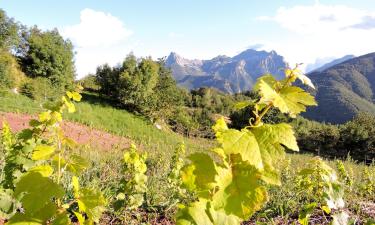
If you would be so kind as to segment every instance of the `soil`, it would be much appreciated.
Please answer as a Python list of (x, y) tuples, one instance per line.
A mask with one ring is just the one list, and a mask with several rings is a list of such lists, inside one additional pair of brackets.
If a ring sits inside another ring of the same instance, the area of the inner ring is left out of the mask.
[[(116, 147), (121, 148), (126, 148), (130, 146), (131, 141), (127, 138), (116, 135), (100, 130), (91, 128), (87, 126), (81, 124), (65, 121), (64, 120), (62, 127), (66, 136), (74, 140), (78, 143), (82, 145), (89, 145), (94, 148), (97, 148), (103, 150), (110, 150)], [(0, 112), (0, 127), (2, 128), (3, 121), (7, 122), (11, 128), (12, 132), (17, 132), (30, 126), (28, 124), (31, 119), (35, 119), (37, 117), (31, 115), (15, 113), (8, 113)]]

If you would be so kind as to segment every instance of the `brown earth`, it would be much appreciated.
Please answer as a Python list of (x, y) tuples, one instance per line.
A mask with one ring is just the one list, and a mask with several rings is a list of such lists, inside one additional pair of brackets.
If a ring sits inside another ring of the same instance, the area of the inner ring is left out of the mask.
[[(78, 143), (84, 145), (89, 145), (94, 148), (105, 150), (110, 150), (115, 147), (124, 148), (128, 148), (131, 142), (128, 138), (119, 136), (103, 131), (96, 129), (91, 128), (87, 126), (81, 124), (65, 121), (64, 120), (62, 127), (66, 136), (74, 140)], [(28, 124), (31, 119), (35, 119), (37, 117), (31, 115), (15, 113), (8, 113), (0, 112), (0, 127), (2, 128), (3, 121), (7, 121), (13, 132), (17, 132), (30, 126)]]

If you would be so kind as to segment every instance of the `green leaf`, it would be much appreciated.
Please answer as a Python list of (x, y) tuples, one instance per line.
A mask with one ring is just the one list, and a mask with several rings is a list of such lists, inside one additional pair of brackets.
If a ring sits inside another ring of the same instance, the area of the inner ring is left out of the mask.
[(242, 220), (238, 217), (234, 215), (228, 215), (223, 211), (222, 210), (218, 211), (214, 210), (211, 206), (209, 209), (209, 211), (210, 215), (213, 221), (213, 224), (216, 225), (230, 225), (241, 224), (241, 222)]
[(180, 210), (176, 216), (177, 217), (177, 221), (176, 225), (214, 225), (210, 218), (207, 214), (207, 201), (202, 199), (198, 201), (193, 203), (181, 210)]
[(56, 213), (57, 212), (57, 208), (55, 204), (51, 202), (49, 202), (40, 209), (36, 211), (31, 212), (29, 211), (24, 212), (26, 213), (21, 213), (17, 212), (14, 216), (12, 216), (6, 224), (9, 225), (42, 225), (47, 224), (47, 221), (51, 219)]
[(267, 84), (269, 86), (273, 88), (275, 87), (278, 82), (272, 75), (268, 74), (263, 76), (262, 76), (258, 78), (256, 83), (255, 84), (253, 88), (253, 91), (258, 92), (260, 91), (261, 87), (260, 83), (261, 84), (263, 82)]
[(7, 214), (9, 214), (11, 213), (14, 206), (14, 200), (12, 196), (13, 195), (13, 191), (9, 189), (1, 189), (0, 187), (0, 216), (3, 216), (2, 213), (3, 212)]
[(60, 198), (63, 196), (64, 192), (61, 186), (55, 183), (49, 178), (45, 177), (42, 173), (36, 172), (29, 172), (23, 175), (17, 184), (15, 191), (15, 197), (19, 199), (22, 203), (23, 207), (27, 213), (31, 213), (39, 211), (44, 206), (52, 201), (52, 198)]
[(275, 166), (285, 155), (284, 146), (289, 149), (297, 151), (299, 150), (295, 136), (292, 128), (290, 125), (283, 123), (279, 124), (269, 125), (263, 125), (259, 127), (255, 127), (250, 130), (254, 134), (257, 143), (261, 152), (261, 158), (264, 168), (264, 172), (262, 176), (263, 180), (271, 184), (279, 185), (280, 183)]
[(221, 137), (217, 138), (218, 142), (222, 144), (222, 148), (227, 156), (234, 154), (240, 154), (243, 160), (248, 162), (254, 166), (259, 169), (263, 169), (263, 166), (261, 152), (257, 143), (257, 141), (253, 133), (246, 129), (240, 131), (233, 129), (229, 129), (221, 132)]
[(232, 164), (230, 169), (220, 168), (219, 171), (219, 178), (217, 184), (220, 188), (217, 193), (214, 194), (213, 199), (213, 206), (215, 210), (223, 209), (227, 215), (234, 215), (244, 220), (248, 219), (253, 213), (260, 209), (267, 200), (267, 193), (265, 188), (259, 183), (260, 175), (259, 171), (252, 165), (247, 162), (241, 160), (241, 158), (238, 154), (237, 156), (232, 156), (231, 160)]
[(79, 196), (80, 185), (79, 184), (78, 177), (74, 176), (73, 175), (71, 183), (73, 188), (74, 195), (77, 197)]
[(48, 165), (39, 165), (41, 166), (36, 166), (32, 168), (30, 168), (28, 172), (35, 172), (39, 173), (44, 177), (48, 177), (52, 175), (53, 171), (52, 167)]
[(331, 209), (327, 206), (323, 205), (325, 206), (321, 206), (321, 208), (326, 214), (330, 214), (331, 213)]
[(39, 114), (39, 118), (40, 122), (45, 122), (51, 119), (51, 115), (49, 111), (45, 112), (43, 112)]
[(71, 101), (67, 99), (66, 99), (63, 95), (62, 100), (64, 104), (68, 109), (69, 114), (70, 113), (74, 113), (76, 110), (75, 106)]
[(32, 159), (35, 160), (45, 160), (49, 159), (52, 154), (54, 153), (55, 149), (53, 146), (45, 145), (40, 145), (36, 146), (33, 152)]
[(52, 225), (64, 225), (71, 224), (70, 220), (67, 213), (65, 211), (60, 213), (56, 216), (56, 218), (52, 221)]
[(65, 163), (66, 163), (66, 167), (68, 171), (72, 172), (72, 173), (77, 175), (87, 168), (89, 166), (89, 162), (84, 158), (78, 155), (71, 155), (67, 160)]
[(313, 96), (306, 92), (302, 89), (298, 87), (295, 87), (291, 86), (293, 87), (288, 87), (284, 88), (280, 91), (280, 95), (288, 108), (288, 113), (293, 117), (294, 117), (300, 113), (306, 111), (306, 106), (316, 106), (317, 104)]
[(106, 201), (104, 197), (100, 191), (85, 188), (80, 190), (79, 197), (77, 200), (79, 208), (80, 211), (86, 213), (89, 218), (90, 219), (95, 222), (98, 223), (102, 213), (105, 209), (104, 207), (106, 203)]
[(75, 92), (71, 93), (73, 94), (72, 98), (73, 100), (78, 102), (81, 101), (82, 96), (77, 92)]
[(215, 124), (212, 128), (216, 134), (217, 136), (219, 132), (220, 133), (226, 130), (228, 130), (227, 124), (226, 123), (223, 117), (222, 117), (218, 119)]
[(308, 225), (308, 221), (311, 215), (314, 211), (317, 206), (317, 203), (315, 202), (308, 204), (304, 206), (302, 211), (299, 214), (299, 216), (298, 221), (303, 225)]
[[(199, 194), (204, 195), (208, 194), (207, 191), (214, 187), (215, 183), (215, 177), (217, 173), (215, 164), (211, 157), (209, 155), (202, 153), (194, 153), (188, 157), (191, 162), (191, 166), (186, 167), (186, 169), (184, 167), (184, 171), (187, 170), (189, 174), (191, 177), (186, 180), (183, 180), (184, 183), (189, 184), (189, 182), (191, 186), (191, 180), (194, 179), (194, 186), (198, 192)], [(185, 177), (186, 179), (186, 176), (182, 176)]]
[(73, 91), (74, 92), (67, 91), (66, 94), (69, 98), (75, 101), (79, 102), (81, 100), (82, 96), (77, 92)]
[(254, 105), (254, 102), (252, 101), (241, 101), (243, 102), (239, 102), (234, 105), (234, 109), (237, 110), (239, 110), (247, 107), (250, 106)]
[(260, 80), (259, 87), (259, 92), (262, 98), (261, 97), (260, 103), (268, 104), (272, 103), (276, 107), (283, 113), (288, 113), (292, 117), (294, 117), (300, 113), (306, 111), (306, 106), (317, 105), (315, 101), (313, 96), (306, 92), (302, 89), (298, 87), (285, 87), (281, 89), (279, 94), (268, 82), (267, 84), (264, 80)]
[(67, 94), (68, 98), (72, 99), (73, 95), (71, 91), (66, 91), (66, 96)]

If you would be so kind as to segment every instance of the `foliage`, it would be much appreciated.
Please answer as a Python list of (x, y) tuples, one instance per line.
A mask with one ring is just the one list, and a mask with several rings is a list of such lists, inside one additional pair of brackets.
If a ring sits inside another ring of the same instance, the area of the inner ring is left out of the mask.
[(39, 77), (48, 78), (53, 86), (57, 88), (63, 88), (61, 89), (71, 88), (73, 83), (74, 79), (73, 47), (72, 43), (68, 40), (64, 40), (57, 30), (57, 29), (50, 31), (42, 31), (35, 27), (34, 27), (25, 33), (26, 45), (22, 47), (23, 54), (20, 55), (21, 64), (24, 71), (29, 77), (34, 78)]
[(20, 93), (32, 99), (44, 102), (46, 101), (53, 100), (60, 96), (63, 91), (53, 87), (51, 82), (48, 78), (38, 77), (33, 79), (30, 78), (26, 79), (26, 80), (20, 88)]
[(346, 150), (342, 153), (350, 154), (357, 159), (358, 158), (366, 160), (369, 162), (375, 158), (375, 129), (373, 125), (375, 122), (375, 116), (373, 115), (363, 113), (360, 114), (352, 120), (342, 126), (340, 130), (340, 140), (341, 142), (340, 147)]
[(8, 17), (6, 14), (6, 12), (1, 9), (0, 10), (0, 49), (8, 51), (9, 50), (17, 45), (19, 41), (19, 36), (18, 34), (19, 26), (13, 19)]
[[(70, 224), (70, 217), (74, 215), (81, 224), (91, 224), (94, 222), (98, 222), (105, 205), (106, 201), (100, 192), (97, 190), (86, 188), (80, 188), (79, 181), (77, 177), (87, 166), (87, 161), (79, 155), (69, 155), (69, 151), (76, 145), (74, 141), (64, 136), (60, 124), (62, 121), (62, 112), (66, 110), (71, 113), (75, 111), (74, 101), (81, 101), (81, 96), (78, 92), (68, 92), (58, 102), (51, 104), (45, 105), (46, 111), (40, 113), (38, 119), (31, 120), (29, 124), (32, 128), (21, 131), (13, 141), (7, 126), (3, 131), (2, 143), (6, 151), (5, 156), (4, 178), (1, 182), (1, 212), (9, 217), (7, 224), (18, 224), (23, 223), (44, 224), (48, 223), (55, 224)], [(72, 178), (71, 184), (74, 196), (70, 196), (70, 189), (65, 189), (62, 185), (62, 179), (67, 176)]]
[(321, 160), (320, 158), (313, 158), (299, 173), (300, 176), (299, 181), (299, 187), (305, 192), (308, 199), (306, 204), (299, 216), (299, 222), (303, 225), (307, 225), (310, 216), (316, 208), (323, 210), (327, 214), (331, 214), (331, 210), (337, 210), (332, 214), (333, 224), (347, 224), (348, 216), (345, 212), (341, 211), (344, 207), (344, 202), (343, 198), (344, 192), (343, 185), (338, 180), (335, 171)]
[(7, 88), (12, 88), (19, 87), (22, 82), (25, 78), (25, 76), (21, 70), (16, 60), (16, 58), (6, 51), (0, 49), (0, 86)]
[(311, 74), (312, 81), (317, 86), (316, 90), (311, 92), (316, 96), (317, 103), (319, 103), (318, 107), (310, 108), (303, 116), (310, 119), (322, 122), (327, 122), (335, 124), (341, 124), (350, 120), (361, 112), (367, 112), (374, 115), (375, 109), (375, 102), (373, 97), (375, 93), (375, 89), (374, 88), (375, 82), (372, 78), (375, 71), (375, 53), (372, 53), (351, 59), (320, 72), (315, 72)]
[(91, 74), (89, 74), (89, 75), (79, 80), (79, 82), (85, 90), (94, 92), (98, 92), (100, 88), (99, 84), (97, 82), (96, 76)]
[(246, 220), (263, 206), (268, 199), (266, 188), (262, 182), (274, 185), (280, 185), (280, 179), (274, 163), (284, 156), (284, 146), (289, 149), (298, 151), (297, 143), (291, 126), (285, 123), (275, 124), (263, 124), (262, 118), (272, 107), (276, 107), (282, 112), (294, 117), (299, 113), (305, 110), (306, 106), (316, 104), (313, 98), (301, 89), (292, 86), (293, 82), (302, 75), (297, 68), (292, 70), (285, 70), (286, 78), (279, 81), (268, 75), (259, 78), (255, 86), (261, 97), (255, 104), (255, 119), (249, 123), (248, 127), (240, 131), (228, 128), (223, 118), (219, 119), (213, 127), (219, 146), (213, 149), (210, 154), (202, 153), (194, 153), (188, 157), (191, 162), (183, 168), (182, 179), (185, 186), (196, 193), (198, 200), (182, 207), (177, 215), (177, 224), (238, 224), (242, 221)]
[(293, 121), (293, 126), (295, 127), (297, 139), (302, 151), (306, 151), (326, 157), (335, 158), (345, 158), (349, 156), (356, 160), (363, 161), (370, 163), (375, 157), (374, 153), (375, 133), (373, 126), (375, 120), (375, 116), (365, 113), (361, 113), (352, 120), (340, 126), (311, 121), (301, 118), (297, 118), (297, 120)]
[(353, 185), (353, 175), (348, 172), (345, 167), (343, 162), (340, 160), (336, 160), (336, 165), (339, 177), (340, 180), (344, 183), (347, 188), (351, 189)]
[(147, 184), (147, 177), (145, 174), (147, 170), (146, 162), (147, 154), (138, 154), (135, 145), (131, 145), (130, 149), (127, 150), (124, 154), (124, 168), (123, 172), (124, 176), (121, 187), (120, 191), (117, 195), (116, 199), (120, 201), (115, 204), (125, 206), (127, 210), (132, 210), (136, 209), (142, 205), (144, 201), (144, 195), (147, 190), (146, 182)]
[(130, 54), (123, 62), (122, 65), (112, 68), (108, 65), (104, 65), (97, 68), (96, 76), (97, 82), (100, 86), (100, 91), (101, 93), (110, 97), (125, 106), (128, 110), (138, 112), (153, 119), (160, 118), (165, 118), (172, 113), (171, 112), (173, 107), (183, 104), (182, 91), (177, 86), (171, 74), (170, 70), (166, 69), (163, 61), (154, 61), (150, 58), (143, 58), (138, 60), (134, 55)]

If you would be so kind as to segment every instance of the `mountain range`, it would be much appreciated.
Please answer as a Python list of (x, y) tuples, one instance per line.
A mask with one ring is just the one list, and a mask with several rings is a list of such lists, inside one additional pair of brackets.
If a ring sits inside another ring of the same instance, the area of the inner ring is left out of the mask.
[(318, 103), (318, 107), (310, 107), (304, 116), (311, 119), (333, 123), (342, 123), (352, 119), (358, 112), (368, 112), (375, 115), (375, 52), (358, 57), (356, 57), (334, 65), (322, 70), (316, 70), (308, 75), (317, 89), (313, 93)]
[[(343, 123), (351, 119), (360, 112), (367, 112), (375, 114), (375, 53), (371, 53), (363, 56), (356, 57), (352, 55), (348, 55), (332, 61), (320, 66), (308, 74), (316, 88), (315, 90), (311, 91), (318, 103), (318, 107), (310, 107), (303, 116), (317, 121), (333, 123)], [(166, 58), (166, 65), (171, 68), (174, 77), (179, 85), (183, 86), (189, 89), (195, 89), (201, 87), (212, 87), (227, 93), (236, 93), (251, 90), (253, 85), (258, 77), (267, 73), (271, 73), (279, 79), (284, 77), (283, 68), (288, 67), (283, 57), (279, 55), (274, 51), (267, 52), (249, 49), (233, 57), (223, 56), (218, 56), (209, 60), (192, 60), (186, 59), (173, 52)]]
[(274, 51), (267, 52), (265, 51), (257, 51), (252, 49), (248, 49), (233, 57), (230, 57), (223, 55), (218, 56), (209, 60), (191, 60), (184, 58), (173, 52), (166, 58), (166, 66), (171, 68), (174, 77), (179, 85), (190, 89), (194, 89), (205, 86), (215, 88), (224, 92), (233, 94), (250, 90), (258, 77), (267, 73), (270, 73), (279, 78), (284, 77), (283, 70), (287, 65), (283, 57), (279, 55)]

